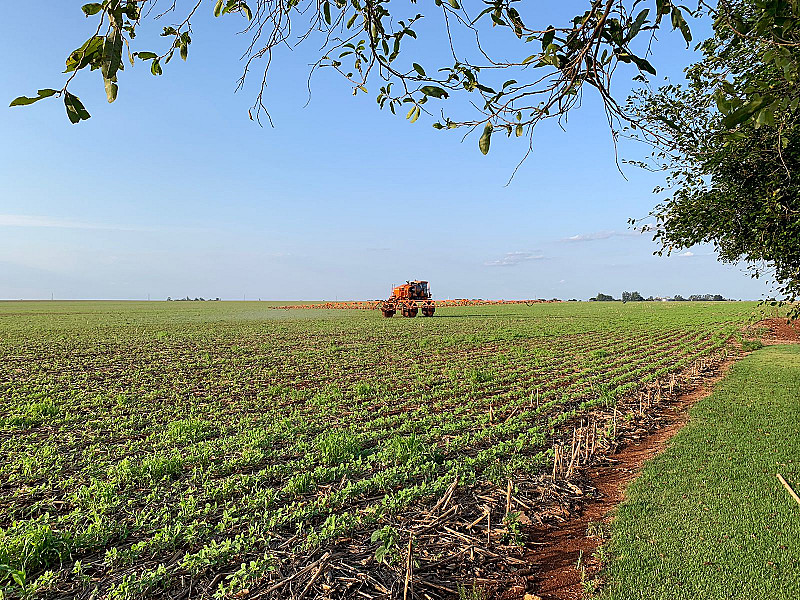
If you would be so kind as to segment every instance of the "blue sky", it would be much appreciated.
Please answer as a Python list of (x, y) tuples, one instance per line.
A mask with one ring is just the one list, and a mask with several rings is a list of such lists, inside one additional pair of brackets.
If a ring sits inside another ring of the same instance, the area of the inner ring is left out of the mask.
[[(529, 298), (534, 297), (587, 298), (601, 291), (616, 295), (635, 289), (646, 295), (721, 293), (732, 298), (761, 298), (768, 289), (739, 267), (718, 264), (710, 248), (693, 248), (686, 256), (654, 257), (651, 238), (627, 230), (627, 218), (646, 216), (658, 199), (650, 192), (662, 178), (630, 167), (619, 173), (605, 119), (595, 99), (588, 94), (582, 109), (570, 116), (565, 132), (549, 123), (536, 132), (534, 152), (509, 185), (505, 185), (525, 149), (523, 143), (496, 138), (488, 157), (478, 153), (476, 135), (461, 143), (462, 132), (437, 132), (424, 117), (414, 124), (377, 108), (373, 94), (356, 96), (336, 74), (320, 71), (313, 81), (311, 101), (306, 108), (308, 63), (314, 58), (315, 44), (276, 56), (266, 99), (276, 127), (259, 128), (246, 117), (255, 95), (254, 82), (235, 94), (245, 39), (236, 35), (238, 18), (213, 20), (203, 6), (187, 62), (173, 61), (158, 79), (141, 63), (121, 74), (119, 100), (108, 106), (98, 73), (79, 74), (73, 87), (93, 116), (75, 127), (67, 121), (61, 101), (43, 101), (30, 107), (0, 108), (0, 298), (159, 298), (185, 296), (261, 299), (379, 298), (387, 294), (391, 284), (411, 278), (430, 279), (435, 297)], [(9, 59), (0, 70), (3, 107), (16, 96), (61, 85), (63, 58), (92, 33), (76, 2), (62, 2), (41, 11), (17, 11), (0, 22), (0, 49)], [(662, 74), (678, 75), (688, 56), (677, 33), (657, 45), (654, 62)], [(623, 143), (621, 157), (635, 158), (643, 149)], [(437, 48), (420, 45), (416, 56), (435, 55)], [(546, 14), (541, 21), (555, 21), (558, 15)], [(149, 49), (145, 35), (137, 49)]]

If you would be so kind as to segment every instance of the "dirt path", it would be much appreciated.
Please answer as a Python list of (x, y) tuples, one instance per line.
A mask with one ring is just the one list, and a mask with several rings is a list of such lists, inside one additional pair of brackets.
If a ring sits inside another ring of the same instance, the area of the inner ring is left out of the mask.
[(623, 500), (625, 487), (637, 476), (644, 462), (661, 452), (669, 441), (688, 420), (688, 409), (711, 392), (714, 384), (722, 378), (734, 361), (730, 360), (722, 364), (717, 374), (693, 391), (681, 396), (662, 412), (668, 424), (644, 438), (628, 444), (606, 460), (608, 464), (591, 468), (588, 473), (593, 486), (597, 488), (597, 499), (585, 503), (581, 515), (556, 528), (539, 530), (533, 540), (538, 548), (530, 553), (529, 558), (536, 567), (537, 585), (535, 595), (544, 600), (575, 600), (583, 598), (582, 571), (578, 567), (579, 557), (589, 576), (598, 566), (591, 556), (600, 543), (599, 537), (587, 537), (587, 529), (590, 523), (607, 522), (611, 511)]
[[(727, 360), (714, 375), (690, 392), (681, 396), (662, 412), (668, 424), (644, 438), (629, 443), (605, 461), (607, 464), (591, 468), (588, 473), (590, 481), (597, 490), (597, 498), (586, 503), (580, 515), (555, 528), (541, 529), (534, 533), (533, 543), (536, 548), (526, 557), (536, 568), (536, 591), (534, 595), (526, 594), (525, 600), (578, 600), (583, 598), (583, 572), (579, 566), (579, 560), (590, 580), (600, 567), (592, 555), (601, 542), (600, 537), (588, 537), (587, 530), (591, 523), (609, 523), (613, 509), (623, 500), (626, 486), (638, 475), (644, 463), (665, 449), (668, 442), (688, 420), (688, 409), (711, 393), (715, 383), (725, 375), (735, 360)], [(768, 328), (769, 332), (763, 338), (764, 343), (800, 343), (800, 325), (790, 325), (782, 318), (763, 320), (755, 326)]]

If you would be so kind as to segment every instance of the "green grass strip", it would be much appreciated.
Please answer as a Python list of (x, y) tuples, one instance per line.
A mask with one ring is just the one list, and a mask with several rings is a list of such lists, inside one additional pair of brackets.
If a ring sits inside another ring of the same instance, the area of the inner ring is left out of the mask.
[(611, 556), (604, 572), (606, 583), (600, 597), (605, 600), (650, 599), (800, 599), (800, 508), (775, 477), (780, 472), (795, 490), (800, 492), (800, 346), (773, 346), (755, 352), (735, 365), (711, 395), (693, 408), (690, 423), (674, 437), (668, 449), (645, 466), (642, 475), (629, 486), (627, 498), (619, 508), (606, 549)]

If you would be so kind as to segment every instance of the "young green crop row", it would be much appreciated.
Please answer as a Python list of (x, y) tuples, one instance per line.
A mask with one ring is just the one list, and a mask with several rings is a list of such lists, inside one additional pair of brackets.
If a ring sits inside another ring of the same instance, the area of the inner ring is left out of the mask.
[(553, 460), (549, 440), (554, 428), (599, 404), (609, 404), (653, 378), (660, 377), (724, 346), (753, 312), (749, 305), (648, 306), (610, 309), (577, 304), (443, 309), (449, 317), (418, 322), (382, 320), (370, 313), (304, 314), (279, 319), (259, 313), (257, 303), (200, 307), (122, 304), (113, 311), (106, 305), (43, 303), (35, 315), (27, 306), (0, 305), (0, 452), (9, 458), (0, 467), (0, 572), (0, 588), (13, 595), (96, 588), (114, 598), (134, 597), (180, 585), (179, 581), (217, 571), (230, 572), (217, 589), (220, 596), (256, 584), (278, 566), (277, 545), (305, 551), (344, 536), (379, 530), (389, 517), (439, 496), (457, 479), (459, 487), (540, 470)]

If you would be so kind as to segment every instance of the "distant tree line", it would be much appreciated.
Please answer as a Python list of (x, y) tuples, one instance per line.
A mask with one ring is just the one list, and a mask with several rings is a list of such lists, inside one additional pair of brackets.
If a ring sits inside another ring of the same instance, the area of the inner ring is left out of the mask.
[(200, 297), (190, 298), (188, 295), (184, 298), (177, 298), (173, 300), (171, 297), (167, 297), (167, 301), (220, 301), (219, 297), (212, 299), (211, 298), (207, 299)]
[(631, 292), (625, 291), (622, 294), (622, 301), (623, 303), (631, 301), (643, 301), (645, 300), (638, 291)]
[[(647, 301), (724, 301), (728, 300), (719, 294), (696, 294), (690, 295), (688, 299), (679, 294), (672, 297), (658, 297), (650, 296), (645, 298), (637, 291), (630, 292), (625, 290), (622, 294), (621, 301), (624, 303), (628, 302)], [(612, 296), (604, 293), (599, 293), (594, 297), (589, 299), (589, 301), (597, 301), (601, 302), (620, 301)]]
[(616, 300), (613, 297), (613, 296), (601, 293), (600, 294), (599, 292), (595, 298), (591, 298), (588, 300), (593, 301), (612, 301)]

